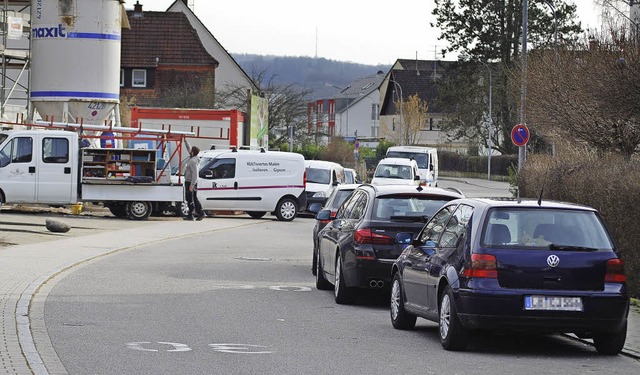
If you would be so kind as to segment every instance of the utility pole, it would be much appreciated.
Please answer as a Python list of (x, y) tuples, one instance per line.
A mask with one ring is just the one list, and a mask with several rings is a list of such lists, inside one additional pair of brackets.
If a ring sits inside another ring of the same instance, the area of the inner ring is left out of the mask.
[[(525, 107), (526, 99), (526, 83), (527, 61), (527, 34), (528, 12), (528, 0), (522, 0), (522, 66), (521, 89), (520, 123), (522, 125), (526, 125)], [(526, 156), (526, 145), (524, 146), (519, 146), (518, 155), (518, 172), (520, 171), (524, 163)]]

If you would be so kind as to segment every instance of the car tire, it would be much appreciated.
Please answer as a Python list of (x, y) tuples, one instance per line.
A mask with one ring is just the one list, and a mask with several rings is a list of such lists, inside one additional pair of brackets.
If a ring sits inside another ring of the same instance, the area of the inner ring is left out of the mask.
[(353, 303), (354, 299), (354, 292), (352, 288), (347, 287), (344, 281), (341, 256), (340, 256), (339, 251), (336, 257), (335, 273), (334, 290), (335, 302), (339, 304), (349, 304)]
[(627, 323), (625, 321), (624, 327), (620, 331), (613, 333), (598, 333), (593, 336), (594, 345), (598, 353), (605, 355), (617, 355), (623, 350), (627, 332)]
[(326, 280), (321, 262), (320, 263), (319, 257), (316, 257), (316, 288), (319, 290), (328, 290), (332, 289), (332, 285)]
[(404, 300), (402, 287), (399, 274), (396, 272), (393, 277), (392, 282), (390, 304), (390, 312), (392, 324), (394, 328), (402, 330), (409, 330), (414, 328), (416, 323), (417, 317), (414, 315), (407, 312), (404, 308)]
[(267, 212), (261, 211), (251, 211), (246, 213), (252, 218), (255, 219), (259, 219), (263, 217), (266, 213)]
[(469, 336), (468, 331), (463, 327), (458, 318), (457, 314), (457, 310), (453, 296), (453, 293), (450, 286), (446, 286), (440, 298), (439, 311), (439, 332), (441, 344), (445, 350), (452, 351), (465, 350)]
[(176, 208), (176, 214), (180, 217), (185, 217), (189, 216), (190, 212), (189, 206), (187, 202), (183, 201), (176, 205), (175, 210)]
[(152, 209), (150, 202), (138, 201), (130, 201), (125, 204), (126, 210), (127, 218), (133, 220), (145, 220), (151, 215)]
[(298, 209), (297, 203), (294, 199), (285, 197), (281, 199), (278, 203), (276, 207), (275, 214), (279, 221), (292, 221), (296, 217)]
[(315, 239), (314, 242), (314, 246), (312, 260), (312, 273), (315, 277), (317, 274), (317, 259), (318, 257), (317, 248), (315, 244)]

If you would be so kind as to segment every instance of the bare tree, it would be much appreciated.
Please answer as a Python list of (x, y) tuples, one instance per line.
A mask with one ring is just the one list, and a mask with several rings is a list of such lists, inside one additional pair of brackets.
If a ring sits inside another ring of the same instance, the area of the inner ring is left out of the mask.
[[(265, 96), (269, 101), (269, 110), (268, 119), (270, 144), (277, 145), (288, 143), (290, 136), (290, 128), (293, 126), (296, 142), (306, 143), (312, 138), (307, 129), (307, 111), (308, 97), (312, 90), (301, 89), (292, 84), (280, 85), (275, 83), (273, 76), (267, 79), (265, 70), (258, 72), (252, 72), (252, 79), (259, 88), (260, 92), (256, 94)], [(239, 108), (245, 111), (249, 109), (250, 97), (247, 88), (239, 85), (229, 84), (217, 92), (215, 108)]]
[(402, 105), (402, 132), (401, 136), (403, 140), (403, 144), (410, 145), (416, 144), (419, 137), (420, 130), (425, 127), (428, 119), (428, 104), (416, 94), (411, 96), (407, 100), (400, 103), (396, 103), (397, 106)]
[(530, 120), (537, 130), (547, 136), (558, 136), (580, 142), (598, 150), (616, 152), (628, 159), (636, 152), (640, 141), (640, 109), (637, 104), (640, 100), (640, 52), (636, 39), (631, 37), (627, 29), (623, 28), (592, 36), (590, 40), (584, 42), (583, 49), (561, 51), (557, 57), (551, 51), (539, 51), (531, 54), (528, 70), (528, 95), (527, 110)]

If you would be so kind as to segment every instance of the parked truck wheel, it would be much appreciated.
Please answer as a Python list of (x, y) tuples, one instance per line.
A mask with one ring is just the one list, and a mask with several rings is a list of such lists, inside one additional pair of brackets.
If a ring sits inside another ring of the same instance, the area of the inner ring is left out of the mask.
[(113, 215), (118, 218), (126, 218), (127, 216), (126, 208), (124, 204), (111, 204), (107, 206), (109, 207), (108, 208)]
[(149, 202), (139, 201), (131, 201), (126, 203), (126, 209), (127, 217), (132, 220), (144, 220), (148, 218), (151, 214), (152, 210), (152, 206)]
[(255, 219), (259, 219), (263, 217), (266, 213), (265, 211), (251, 211), (246, 213), (252, 218)]

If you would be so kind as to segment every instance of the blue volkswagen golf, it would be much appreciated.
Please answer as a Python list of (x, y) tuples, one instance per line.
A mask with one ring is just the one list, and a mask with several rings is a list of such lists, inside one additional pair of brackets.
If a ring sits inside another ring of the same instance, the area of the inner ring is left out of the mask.
[(581, 337), (592, 338), (598, 353), (613, 355), (622, 351), (626, 337), (629, 297), (623, 263), (608, 231), (597, 211), (591, 207), (548, 201), (517, 201), (467, 198), (449, 202), (433, 216), (416, 237), (398, 235), (398, 240), (408, 242), (407, 246), (392, 267), (391, 320), (396, 329), (412, 329), (418, 316), (438, 323), (441, 344), (445, 350), (465, 350), (470, 331), (482, 329), (517, 332), (573, 333)]

